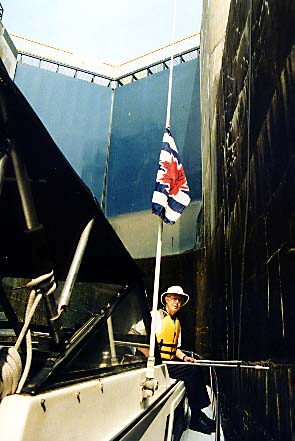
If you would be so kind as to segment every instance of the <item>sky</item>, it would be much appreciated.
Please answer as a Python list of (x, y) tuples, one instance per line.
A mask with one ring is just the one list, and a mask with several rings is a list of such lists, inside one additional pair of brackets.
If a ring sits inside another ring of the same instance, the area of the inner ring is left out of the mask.
[[(4, 10), (2, 22), (9, 33), (14, 34), (70, 51), (82, 56), (94, 58), (114, 64), (131, 59), (171, 43), (172, 39), (174, 0), (107, 0), (0, 0)], [(176, 0), (176, 11), (175, 40), (180, 39), (200, 31), (202, 11), (202, 0)]]

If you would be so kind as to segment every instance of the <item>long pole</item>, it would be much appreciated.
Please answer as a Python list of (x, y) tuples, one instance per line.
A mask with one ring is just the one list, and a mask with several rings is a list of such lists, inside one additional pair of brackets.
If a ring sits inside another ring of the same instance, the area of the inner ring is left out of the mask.
[(156, 320), (156, 316), (158, 304), (158, 298), (159, 286), (160, 274), (161, 258), (162, 242), (163, 220), (159, 217), (157, 240), (156, 259), (155, 270), (154, 283), (153, 300), (152, 317), (150, 339), (150, 344), (149, 355), (147, 365), (147, 369), (146, 378), (154, 378), (154, 369), (155, 359), (154, 355), (155, 347)]
[[(271, 369), (267, 366), (257, 365), (249, 365), (241, 364), (241, 362), (237, 362), (233, 361), (233, 362), (224, 361), (202, 360), (196, 360), (192, 363), (189, 363), (190, 366), (194, 366), (217, 367), (237, 368), (248, 369), (263, 370), (267, 370)], [(176, 365), (178, 364), (183, 365), (183, 361), (165, 361), (164, 363), (168, 365), (170, 364), (172, 365)]]
[(87, 224), (82, 232), (71, 263), (70, 268), (59, 299), (58, 306), (58, 310), (60, 314), (64, 308), (65, 310), (69, 305), (73, 289), (80, 267), (84, 254), (89, 238), (92, 227), (94, 223), (94, 217)]
[[(163, 219), (159, 218), (157, 239), (156, 258), (155, 269), (154, 284), (153, 299), (152, 318), (150, 340), (150, 347), (148, 360), (147, 365), (146, 379), (154, 379), (154, 374), (155, 356), (154, 358), (155, 346), (156, 316), (158, 305), (159, 284), (160, 276), (161, 257), (162, 249)], [(172, 96), (173, 63), (174, 53), (175, 32), (176, 22), (176, 0), (174, 0), (173, 24), (170, 68), (168, 90), (167, 108), (166, 121), (166, 128), (170, 129), (171, 100)]]

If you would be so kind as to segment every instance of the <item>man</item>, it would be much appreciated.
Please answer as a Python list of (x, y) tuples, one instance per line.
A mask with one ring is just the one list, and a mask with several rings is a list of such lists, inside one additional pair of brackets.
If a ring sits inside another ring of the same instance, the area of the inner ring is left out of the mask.
[[(191, 364), (195, 362), (195, 359), (186, 355), (181, 349), (181, 329), (180, 322), (177, 316), (178, 311), (189, 301), (189, 297), (180, 286), (170, 286), (161, 296), (161, 302), (165, 308), (157, 311), (156, 322), (156, 337), (159, 345), (161, 356), (163, 360), (178, 361), (184, 362), (180, 364), (167, 364), (170, 377), (184, 381), (186, 389), (189, 405), (191, 410), (190, 429), (208, 434), (215, 431), (215, 421), (207, 417), (201, 410), (210, 404), (208, 394), (204, 383), (202, 379), (200, 368)], [(139, 329), (136, 324), (133, 330), (136, 333), (143, 333), (143, 329)]]

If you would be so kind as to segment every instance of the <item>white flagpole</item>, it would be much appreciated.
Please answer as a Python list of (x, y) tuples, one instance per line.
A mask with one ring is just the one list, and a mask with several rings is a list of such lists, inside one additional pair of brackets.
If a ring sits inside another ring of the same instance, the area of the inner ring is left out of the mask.
[[(160, 277), (161, 256), (162, 248), (163, 219), (159, 218), (157, 241), (156, 258), (155, 269), (154, 284), (153, 299), (152, 318), (150, 340), (150, 344), (149, 355), (147, 364), (146, 379), (154, 379), (154, 371), (155, 359), (154, 355), (155, 349), (156, 317), (158, 306), (159, 283)], [(176, 0), (174, 0), (173, 26), (173, 30), (171, 50), (171, 57), (169, 78), (168, 91), (167, 107), (166, 124), (166, 128), (170, 129), (170, 120), (171, 106), (172, 88), (173, 70), (174, 48), (175, 37), (176, 17)]]
[(162, 245), (163, 219), (159, 218), (157, 240), (156, 259), (155, 270), (154, 283), (153, 300), (152, 317), (150, 338), (150, 342), (149, 355), (147, 364), (147, 368), (146, 377), (149, 378), (154, 378), (154, 371), (155, 359), (154, 355), (155, 347), (156, 322), (156, 316), (158, 305), (159, 282), (160, 278), (161, 255)]

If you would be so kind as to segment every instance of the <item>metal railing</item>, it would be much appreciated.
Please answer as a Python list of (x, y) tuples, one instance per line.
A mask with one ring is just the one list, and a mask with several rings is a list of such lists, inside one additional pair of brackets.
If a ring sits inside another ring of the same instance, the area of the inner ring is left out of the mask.
[(110, 83), (113, 79), (108, 76), (84, 69), (77, 67), (64, 63), (47, 58), (25, 52), (18, 51), (18, 62), (28, 64), (42, 69), (47, 70), (58, 73), (75, 78), (81, 79), (90, 82), (103, 85), (110, 88)]
[(222, 421), (222, 412), (220, 400), (220, 391), (218, 381), (218, 376), (216, 370), (218, 368), (223, 368), (238, 369), (239, 372), (241, 368), (242, 369), (253, 369), (258, 370), (269, 371), (269, 366), (265, 366), (257, 364), (250, 365), (241, 361), (228, 361), (198, 360), (200, 361), (199, 365), (204, 366), (208, 366), (210, 370), (210, 376), (212, 376), (212, 385), (214, 394), (213, 397), (213, 401), (214, 413), (216, 424), (215, 441), (221, 441)]
[[(192, 364), (192, 368), (194, 366), (205, 367), (209, 368), (210, 374), (210, 378), (211, 382), (210, 387), (212, 394), (210, 397), (211, 405), (216, 424), (215, 441), (220, 441), (224, 437), (221, 436), (222, 430), (222, 411), (220, 401), (220, 392), (218, 380), (217, 368), (224, 369), (224, 368), (231, 369), (238, 369), (239, 373), (243, 369), (250, 369), (265, 371), (269, 371), (270, 367), (266, 365), (255, 363), (248, 363), (241, 360), (207, 360), (203, 359), (197, 354), (193, 352), (184, 350), (184, 352), (189, 356), (194, 356), (196, 361)], [(183, 364), (183, 362), (177, 362), (173, 361), (169, 362), (165, 361), (165, 363), (170, 364)]]
[[(117, 77), (113, 77), (102, 74), (77, 67), (48, 58), (40, 56), (23, 51), (19, 51), (18, 56), (18, 62), (32, 65), (39, 68), (51, 71), (89, 82), (105, 86), (114, 88), (122, 86), (141, 79), (170, 68), (171, 61), (170, 57), (161, 60), (137, 69)], [(200, 51), (200, 47), (195, 47), (178, 54), (173, 57), (173, 62), (174, 66), (198, 58)]]
[[(148, 65), (137, 69), (129, 73), (119, 76), (115, 80), (119, 86), (125, 85), (143, 78), (150, 76), (154, 74), (170, 68), (171, 61), (171, 57), (169, 57), (161, 60)], [(173, 58), (173, 66), (174, 66), (190, 61), (199, 57), (200, 51), (200, 47), (198, 46), (177, 54)]]

